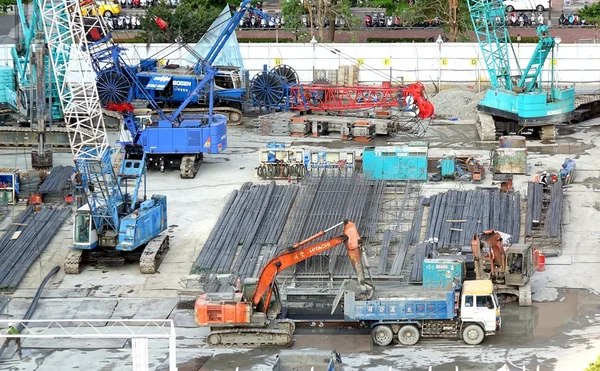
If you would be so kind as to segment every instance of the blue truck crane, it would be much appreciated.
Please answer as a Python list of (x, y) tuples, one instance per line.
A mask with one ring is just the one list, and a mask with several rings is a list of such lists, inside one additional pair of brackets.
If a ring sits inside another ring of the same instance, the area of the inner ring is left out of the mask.
[[(56, 81), (64, 81), (59, 87), (59, 96), (77, 172), (77, 178), (87, 203), (76, 211), (73, 229), (73, 245), (66, 257), (64, 268), (66, 274), (79, 274), (86, 263), (98, 263), (104, 265), (120, 265), (130, 260), (139, 261), (141, 273), (155, 273), (169, 247), (169, 238), (164, 232), (167, 227), (167, 213), (166, 196), (154, 195), (146, 200), (145, 190), (140, 193), (140, 187), (145, 181), (146, 168), (144, 147), (132, 144), (125, 147), (125, 156), (116, 175), (111, 160), (112, 151), (108, 142), (102, 109), (99, 101), (97, 89), (87, 76), (91, 53), (108, 35), (103, 23), (96, 17), (83, 17), (78, 0), (35, 0), (42, 15), (43, 29), (50, 53), (51, 69)], [(70, 64), (63, 63), (69, 57)], [(142, 192), (142, 199), (137, 198)]]
[[(536, 30), (539, 40), (535, 50), (525, 69), (521, 69), (512, 45), (505, 19), (505, 8), (501, 0), (485, 1), (467, 0), (472, 22), (489, 75), (491, 87), (486, 93), (484, 99), (479, 102), (480, 120), (479, 132), (483, 140), (495, 140), (496, 132), (507, 133), (533, 134), (536, 130), (542, 139), (555, 139), (555, 124), (569, 121), (575, 108), (575, 87), (561, 87), (556, 84), (554, 78), (554, 66), (551, 62), (551, 78), (549, 87), (543, 87), (542, 74), (543, 67), (550, 55), (554, 58), (554, 48), (561, 40), (551, 37), (548, 27), (541, 24)], [(510, 53), (517, 62), (518, 74), (513, 76), (510, 65)]]
[[(224, 100), (241, 102), (246, 89), (235, 89), (235, 84), (228, 86), (226, 90), (215, 89), (215, 81), (224, 76), (223, 72), (212, 65), (246, 11), (251, 9), (249, 0), (244, 0), (228, 23), (205, 58), (198, 57), (198, 62), (184, 75), (179, 66), (167, 65), (159, 68), (159, 60), (155, 58), (144, 59), (136, 66), (130, 66), (124, 60), (122, 53), (124, 49), (109, 38), (98, 40), (91, 50), (92, 65), (97, 75), (97, 86), (101, 101), (105, 108), (124, 112), (124, 125), (128, 130), (131, 142), (141, 144), (146, 152), (148, 167), (164, 172), (167, 167), (179, 167), (181, 178), (194, 178), (203, 159), (204, 153), (220, 153), (227, 148), (227, 136), (226, 132), (227, 118), (215, 109), (215, 104)], [(151, 112), (144, 113), (135, 112), (133, 104), (137, 101), (145, 101)], [(190, 107), (204, 101), (209, 107), (205, 110)], [(165, 106), (180, 104), (173, 113), (167, 113)], [(177, 47), (184, 47), (194, 54), (193, 49), (176, 41)], [(218, 108), (231, 112), (232, 107)], [(237, 120), (241, 120), (241, 112)]]

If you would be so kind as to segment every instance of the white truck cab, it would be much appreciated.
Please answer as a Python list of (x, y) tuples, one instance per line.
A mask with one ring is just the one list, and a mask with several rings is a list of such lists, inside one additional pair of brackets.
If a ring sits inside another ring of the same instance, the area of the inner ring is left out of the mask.
[[(501, 323), (499, 304), (492, 282), (488, 280), (475, 280), (471, 281), (465, 281), (462, 288), (460, 318), (464, 324), (472, 323), (477, 324), (487, 333), (492, 333), (500, 329)], [(464, 340), (468, 343), (468, 339)], [(467, 334), (466, 331), (463, 336)]]

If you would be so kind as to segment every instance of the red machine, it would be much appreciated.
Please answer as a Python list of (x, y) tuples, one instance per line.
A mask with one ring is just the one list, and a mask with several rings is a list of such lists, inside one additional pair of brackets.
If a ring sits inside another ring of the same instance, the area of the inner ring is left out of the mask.
[(290, 86), (290, 109), (295, 110), (330, 111), (356, 110), (372, 108), (389, 108), (401, 106), (405, 107), (414, 105), (418, 116), (422, 119), (431, 118), (434, 113), (434, 107), (427, 99), (425, 95), (425, 88), (422, 83), (418, 82), (404, 88), (389, 88), (370, 86), (352, 86), (348, 87), (318, 84)]
[(532, 246), (520, 244), (504, 246), (502, 235), (494, 230), (487, 230), (478, 235), (474, 235), (471, 243), (477, 280), (490, 280), (494, 283), (498, 293), (517, 297), (521, 306), (531, 306), (531, 285), (530, 280), (533, 274), (537, 271), (540, 259), (540, 252)]
[[(357, 274), (361, 291), (370, 294), (373, 286), (366, 283), (363, 269), (361, 247), (359, 242), (360, 238), (355, 224), (347, 220), (294, 245), (286, 251), (271, 259), (262, 269), (258, 280), (245, 280), (242, 292), (226, 293), (204, 294), (197, 299), (195, 305), (195, 318), (198, 325), (203, 326), (210, 326), (211, 331), (206, 340), (209, 345), (245, 346), (250, 345), (257, 346), (266, 345), (289, 346), (292, 341), (292, 337), (295, 327), (293, 322), (283, 319), (276, 319), (282, 309), (276, 284), (276, 277), (282, 271), (304, 260), (344, 243), (351, 262)], [(341, 224), (344, 224), (344, 234), (322, 242), (307, 244)]]

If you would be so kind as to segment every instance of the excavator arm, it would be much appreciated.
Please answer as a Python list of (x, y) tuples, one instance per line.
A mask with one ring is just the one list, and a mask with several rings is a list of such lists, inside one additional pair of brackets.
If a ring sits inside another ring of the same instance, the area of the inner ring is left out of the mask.
[[(499, 271), (503, 275), (506, 271), (506, 256), (503, 245), (501, 235), (493, 229), (492, 230), (484, 231), (480, 235), (474, 234), (472, 241), (472, 250), (475, 263), (476, 279), (485, 279), (483, 276), (483, 271), (484, 259), (489, 259), (490, 263), (490, 267), (491, 277), (497, 277)], [(484, 255), (481, 249), (482, 245), (482, 238), (484, 241), (484, 245), (489, 247), (489, 252)]]
[[(344, 222), (320, 232), (309, 238), (294, 245), (288, 250), (270, 260), (262, 269), (254, 292), (251, 301), (254, 306), (258, 305), (264, 297), (263, 313), (267, 313), (271, 298), (275, 289), (275, 281), (278, 274), (291, 266), (337, 246), (343, 243), (345, 244), (346, 251), (355, 270), (360, 284), (365, 285), (365, 276), (362, 264), (360, 246), (359, 242), (360, 238), (355, 224), (345, 219)], [(343, 235), (334, 237), (326, 241), (311, 244), (307, 244), (341, 224), (345, 225)]]

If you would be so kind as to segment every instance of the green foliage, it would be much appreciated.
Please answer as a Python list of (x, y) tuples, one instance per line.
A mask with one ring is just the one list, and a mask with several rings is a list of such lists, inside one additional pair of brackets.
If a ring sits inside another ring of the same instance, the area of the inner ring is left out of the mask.
[(584, 18), (587, 22), (592, 24), (600, 22), (600, 3), (595, 3), (591, 5), (586, 5), (581, 9), (578, 12), (580, 18)]
[(6, 15), (8, 11), (13, 9), (14, 8), (15, 0), (0, 0), (0, 16), (2, 16)]
[(306, 13), (306, 10), (302, 4), (301, 0), (282, 0), (282, 15), (285, 19), (285, 28), (287, 29), (296, 30), (304, 27), (302, 20), (302, 15)]
[(466, 1), (460, 0), (456, 1), (457, 5), (456, 12), (456, 25), (453, 24), (452, 13), (450, 6), (453, 1), (443, 0), (416, 0), (412, 6), (408, 6), (402, 2), (398, 10), (402, 19), (407, 21), (411, 24), (424, 21), (431, 21), (437, 19), (441, 24), (451, 41), (456, 41), (467, 31), (472, 29), (472, 25), (467, 3)]
[(590, 365), (583, 371), (600, 371), (600, 357), (598, 357), (596, 361), (592, 363), (588, 364)]
[(527, 37), (521, 36), (521, 38), (520, 42), (518, 41), (517, 40), (517, 36), (511, 36), (511, 39), (512, 43), (532, 43), (537, 44), (539, 41), (539, 37), (536, 36), (532, 37)]
[[(184, 42), (190, 43), (194, 43), (198, 41), (223, 9), (225, 2), (221, 2), (212, 0), (183, 0), (179, 6), (173, 9), (164, 1), (148, 9), (146, 15), (142, 17), (140, 21), (142, 26), (144, 41), (150, 43), (171, 43), (178, 37), (182, 38)], [(167, 30), (161, 30), (156, 24), (154, 20), (155, 15), (167, 22), (168, 26)]]

